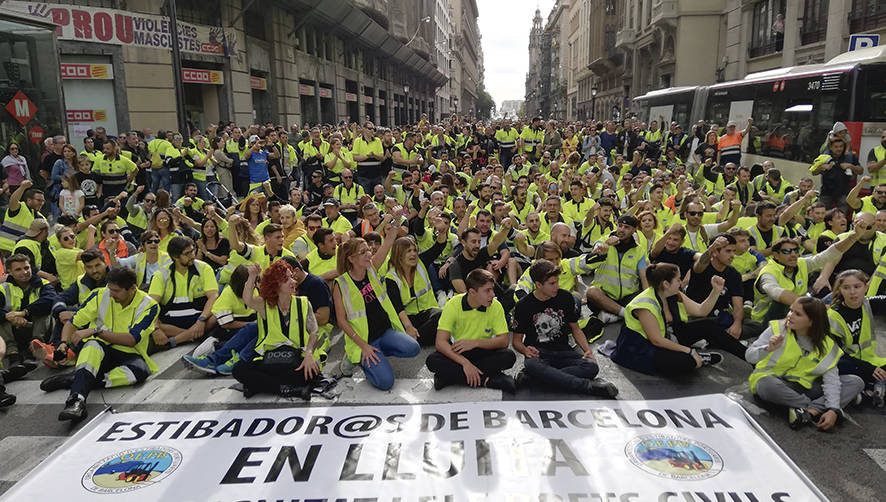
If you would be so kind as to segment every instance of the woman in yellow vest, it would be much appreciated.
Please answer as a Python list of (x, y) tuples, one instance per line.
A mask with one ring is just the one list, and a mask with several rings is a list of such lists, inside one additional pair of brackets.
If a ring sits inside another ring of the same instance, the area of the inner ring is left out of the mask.
[(377, 271), (382, 265), (397, 235), (397, 226), (389, 225), (386, 229), (385, 239), (376, 253), (372, 254), (366, 241), (361, 238), (352, 238), (338, 248), (337, 267), (340, 274), (334, 281), (333, 296), (337, 325), (345, 332), (345, 356), (342, 361), (342, 374), (351, 375), (353, 365), (361, 365), (367, 379), (373, 386), (382, 390), (388, 390), (394, 385), (394, 374), (387, 357), (415, 357), (420, 351), (419, 343), (411, 336), (406, 333), (401, 318), (406, 312), (396, 312)]
[(699, 367), (718, 364), (724, 357), (716, 352), (698, 352), (690, 346), (704, 338), (712, 346), (724, 349), (741, 358), (746, 347), (717, 327), (715, 322), (698, 321), (688, 322), (688, 315), (705, 318), (711, 311), (726, 283), (721, 277), (713, 276), (711, 280), (711, 292), (702, 304), (698, 304), (681, 292), (681, 280), (679, 268), (671, 263), (657, 263), (647, 267), (646, 272), (649, 287), (634, 298), (625, 309), (625, 322), (618, 339), (612, 360), (621, 365), (643, 373), (665, 376), (677, 376), (692, 373)]
[(140, 242), (141, 246), (138, 253), (128, 257), (119, 259), (114, 258), (111, 266), (120, 265), (135, 269), (137, 277), (137, 286), (144, 291), (148, 291), (153, 274), (158, 270), (171, 264), (171, 260), (167, 253), (159, 250), (160, 239), (157, 233), (148, 229), (140, 236)]
[(427, 267), (437, 258), (446, 246), (449, 233), (448, 222), (436, 217), (437, 236), (433, 246), (420, 254), (413, 237), (401, 237), (396, 239), (392, 249), (388, 272), (385, 277), (387, 292), (397, 312), (403, 311), (406, 315), (398, 314), (405, 328), (405, 332), (417, 340), (424, 346), (433, 346), (435, 342), (438, 322), (442, 311), (436, 299)]
[[(300, 397), (309, 401), (315, 377), (320, 374), (319, 353), (314, 353), (318, 335), (317, 322), (307, 297), (296, 296), (297, 286), (291, 267), (282, 259), (271, 264), (262, 274), (259, 264), (249, 265), (249, 275), (243, 291), (243, 303), (257, 313), (258, 337), (255, 343), (255, 357), (251, 360), (242, 360), (234, 366), (232, 376), (244, 385), (244, 397), (250, 397), (257, 393), (266, 393), (289, 397)], [(254, 293), (259, 272), (261, 276), (258, 297)]]
[(872, 399), (874, 406), (883, 408), (886, 395), (886, 358), (877, 355), (877, 342), (873, 327), (873, 312), (883, 312), (886, 307), (886, 296), (866, 296), (868, 276), (856, 268), (839, 273), (834, 283), (833, 302), (828, 310), (831, 336), (843, 351), (838, 366), (840, 374), (856, 375), (864, 381), (866, 388), (865, 394)]
[(795, 429), (807, 424), (815, 423), (820, 430), (830, 430), (843, 415), (842, 408), (854, 400), (864, 387), (862, 379), (855, 375), (840, 375), (837, 366), (841, 351), (829, 335), (830, 331), (827, 310), (823, 302), (813, 297), (803, 296), (793, 302), (785, 319), (770, 322), (769, 326), (747, 350), (746, 359), (756, 366), (749, 378), (750, 388), (754, 395), (766, 402), (787, 407), (789, 425)]
[(157, 208), (154, 212), (149, 223), (148, 229), (155, 231), (160, 239), (159, 250), (165, 253), (170, 240), (175, 237), (182, 235), (170, 210), (163, 208)]

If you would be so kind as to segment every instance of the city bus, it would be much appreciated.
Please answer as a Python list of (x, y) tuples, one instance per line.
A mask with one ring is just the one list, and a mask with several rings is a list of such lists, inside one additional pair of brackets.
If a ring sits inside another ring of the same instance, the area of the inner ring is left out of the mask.
[(881, 130), (886, 126), (886, 45), (841, 54), (826, 63), (782, 68), (750, 74), (743, 79), (706, 86), (679, 87), (653, 91), (634, 99), (633, 105), (639, 119), (647, 122), (653, 120), (678, 121), (688, 133), (701, 120), (718, 125), (722, 129), (729, 120), (737, 121), (739, 131), (743, 130), (750, 116), (754, 120), (751, 132), (743, 144), (743, 163), (749, 166), (771, 159), (793, 183), (808, 175), (808, 167), (821, 150), (835, 122), (843, 122), (849, 131), (852, 149), (858, 153), (861, 165), (865, 167), (869, 151), (879, 143)]

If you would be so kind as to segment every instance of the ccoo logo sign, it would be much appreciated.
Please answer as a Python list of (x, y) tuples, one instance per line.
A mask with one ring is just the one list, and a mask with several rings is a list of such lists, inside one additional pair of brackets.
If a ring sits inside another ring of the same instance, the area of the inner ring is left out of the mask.
[(5, 109), (23, 126), (27, 124), (33, 117), (37, 110), (37, 106), (21, 91), (18, 91), (13, 97), (11, 101), (6, 105)]

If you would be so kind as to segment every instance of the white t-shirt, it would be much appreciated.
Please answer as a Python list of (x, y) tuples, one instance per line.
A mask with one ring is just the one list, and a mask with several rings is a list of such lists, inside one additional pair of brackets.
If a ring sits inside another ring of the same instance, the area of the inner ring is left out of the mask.
[(60, 208), (63, 213), (78, 216), (83, 208), (80, 205), (80, 197), (86, 198), (83, 191), (79, 189), (73, 192), (67, 189), (62, 189), (59, 194), (60, 200)]

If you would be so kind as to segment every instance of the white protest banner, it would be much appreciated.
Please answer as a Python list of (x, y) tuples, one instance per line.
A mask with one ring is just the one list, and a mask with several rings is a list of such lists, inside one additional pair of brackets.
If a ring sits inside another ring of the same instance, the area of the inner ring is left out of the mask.
[[(57, 25), (57, 35), (60, 40), (66, 40), (135, 46), (171, 50), (172, 43), (169, 19), (158, 15), (144, 14), (127, 11), (62, 4), (10, 0), (3, 3), (4, 8), (49, 22)], [(235, 31), (213, 26), (204, 26), (178, 21), (178, 30), (180, 50), (197, 54), (237, 57), (237, 48), (242, 46)]]
[(259, 501), (398, 502), (607, 502), (680, 501), (777, 502), (827, 500), (738, 405), (721, 394), (660, 401), (582, 401), (458, 403), (434, 405), (303, 408), (176, 413), (152, 412), (104, 413), (14, 486), (2, 500), (133, 501), (255, 502)]

